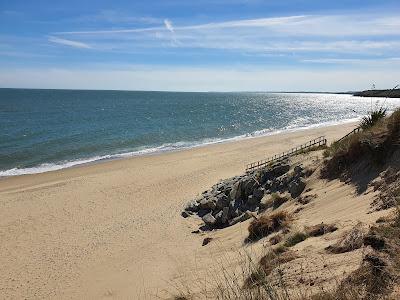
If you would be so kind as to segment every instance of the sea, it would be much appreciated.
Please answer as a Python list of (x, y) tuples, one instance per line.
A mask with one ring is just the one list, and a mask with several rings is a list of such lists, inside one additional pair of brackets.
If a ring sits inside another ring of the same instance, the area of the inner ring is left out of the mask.
[(98, 161), (173, 151), (285, 132), (325, 126), (358, 120), (376, 106), (384, 105), (390, 111), (400, 106), (400, 99), (364, 98), (344, 94), (240, 92), (230, 93), (202, 92), (109, 91), (79, 90), (0, 89), (0, 177), (46, 172)]

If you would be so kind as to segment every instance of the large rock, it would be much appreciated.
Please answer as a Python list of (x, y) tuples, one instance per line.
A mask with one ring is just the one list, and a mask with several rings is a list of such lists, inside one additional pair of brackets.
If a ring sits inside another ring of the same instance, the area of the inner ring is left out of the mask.
[(256, 189), (253, 192), (253, 197), (258, 200), (261, 200), (264, 195), (265, 191), (265, 189), (261, 187)]
[(248, 180), (244, 181), (244, 196), (248, 196), (252, 195), (254, 190), (259, 186), (259, 183), (253, 178), (249, 178)]
[(181, 214), (182, 217), (185, 218), (189, 217), (191, 215), (186, 211), (182, 211)]
[(218, 211), (220, 212), (214, 213), (214, 217), (216, 221), (215, 223), (220, 223), (221, 225), (222, 221), (222, 216), (223, 212), (222, 210)]
[(228, 214), (229, 218), (234, 218), (240, 215), (242, 212), (239, 208), (235, 207), (234, 206), (230, 204), (229, 209), (229, 210)]
[(273, 184), (273, 181), (269, 179), (270, 180), (267, 180), (264, 184), (264, 186), (266, 190), (270, 189)]
[(253, 207), (253, 208), (258, 206), (260, 202), (260, 201), (264, 195), (265, 191), (264, 188), (258, 188), (253, 191), (253, 195), (251, 195), (249, 196), (247, 201), (246, 206), (250, 208)]
[(196, 197), (193, 201), (194, 201), (198, 203), (204, 198), (203, 194), (197, 196)]
[(293, 181), (289, 184), (288, 189), (293, 199), (299, 196), (303, 191), (306, 185), (306, 183), (303, 178), (299, 178), (299, 179)]
[(261, 184), (263, 185), (264, 184), (273, 177), (273, 173), (272, 170), (267, 169), (263, 169), (257, 172), (256, 176)]
[(215, 215), (216, 223), (221, 224), (226, 224), (228, 220), (229, 208), (227, 207), (225, 207)]
[(196, 200), (192, 200), (194, 201), (191, 201), (186, 205), (184, 209), (185, 211), (194, 212), (198, 212), (200, 208), (199, 205), (199, 204)]
[(283, 163), (279, 163), (276, 165), (274, 165), (272, 171), (274, 176), (277, 177), (278, 177), (288, 172), (290, 168), (290, 165)]
[(213, 197), (209, 197), (211, 198), (204, 198), (200, 201), (199, 205), (201, 209), (210, 209), (212, 210), (216, 208), (216, 199)]
[(249, 211), (247, 211), (243, 213), (237, 217), (230, 220), (229, 222), (229, 226), (231, 226), (240, 222), (242, 222), (252, 217), (254, 215)]
[(206, 214), (206, 215), (202, 217), (203, 222), (207, 225), (209, 226), (213, 226), (216, 222), (216, 220), (214, 216), (210, 213)]
[(278, 191), (281, 184), (281, 183), (278, 179), (274, 178), (276, 179), (273, 179), (270, 186), (269, 187), (270, 192), (274, 192)]
[(216, 207), (219, 209), (221, 209), (228, 206), (229, 205), (229, 201), (228, 197), (224, 194), (219, 194), (218, 196), (217, 194), (216, 200), (217, 198), (216, 203)]
[(229, 212), (229, 207), (224, 207), (222, 211), (221, 222), (222, 224), (226, 224), (228, 222)]
[(241, 198), (242, 196), (242, 183), (241, 181), (237, 181), (232, 187), (232, 189), (229, 195), (230, 195), (230, 199), (235, 200), (237, 200)]
[(253, 207), (257, 205), (259, 201), (252, 195), (250, 195), (247, 200), (246, 205), (248, 207)]

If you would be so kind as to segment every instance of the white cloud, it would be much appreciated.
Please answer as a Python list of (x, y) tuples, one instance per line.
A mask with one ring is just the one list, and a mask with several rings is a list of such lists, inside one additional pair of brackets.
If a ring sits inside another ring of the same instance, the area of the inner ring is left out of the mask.
[(83, 42), (71, 40), (55, 37), (49, 37), (48, 40), (49, 41), (53, 43), (69, 46), (75, 48), (90, 49), (93, 48), (89, 45)]

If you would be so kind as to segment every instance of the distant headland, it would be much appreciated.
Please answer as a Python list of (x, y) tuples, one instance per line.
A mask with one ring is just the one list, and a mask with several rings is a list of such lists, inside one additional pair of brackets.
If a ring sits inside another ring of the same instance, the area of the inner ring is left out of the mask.
[(396, 98), (400, 98), (400, 89), (386, 89), (384, 90), (367, 90), (353, 93), (354, 96), (369, 97), (381, 97)]

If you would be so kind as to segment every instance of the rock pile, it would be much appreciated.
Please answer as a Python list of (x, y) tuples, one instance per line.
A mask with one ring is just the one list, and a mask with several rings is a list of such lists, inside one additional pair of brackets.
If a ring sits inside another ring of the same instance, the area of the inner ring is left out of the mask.
[(249, 173), (240, 176), (236, 176), (219, 182), (188, 203), (181, 215), (186, 218), (191, 215), (197, 215), (203, 219), (205, 225), (204, 229), (220, 228), (233, 225), (249, 218), (255, 213), (269, 208), (267, 203), (271, 202), (266, 199), (274, 193), (290, 193), (292, 198), (298, 197), (302, 192), (306, 185), (304, 178), (307, 173), (301, 166), (294, 167), (293, 171), (289, 173), (290, 167), (288, 161), (280, 161), (271, 166)]

